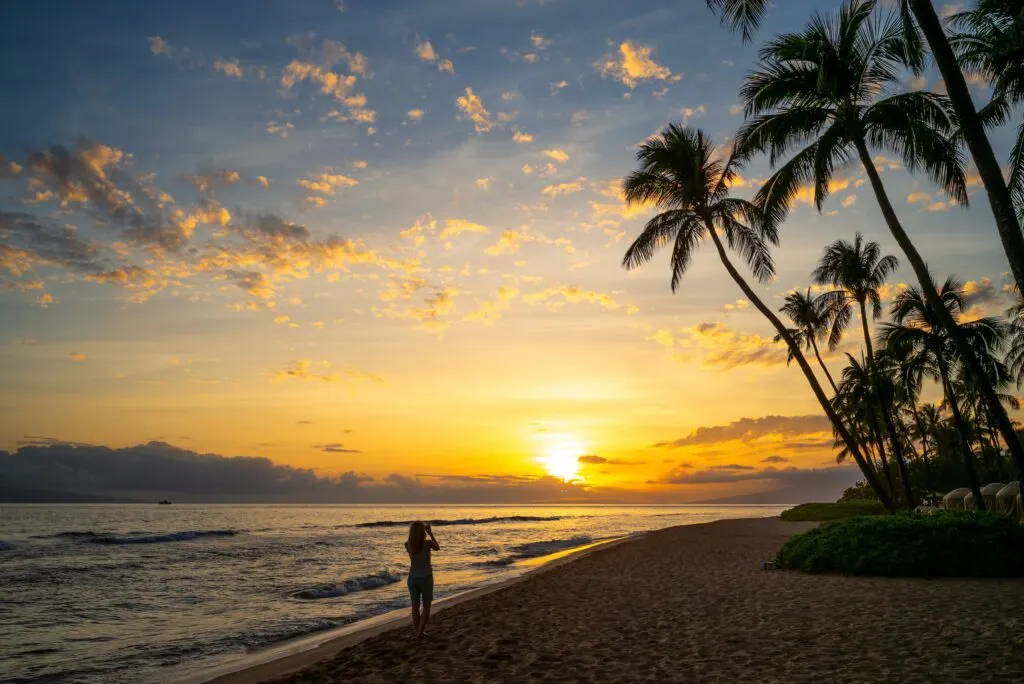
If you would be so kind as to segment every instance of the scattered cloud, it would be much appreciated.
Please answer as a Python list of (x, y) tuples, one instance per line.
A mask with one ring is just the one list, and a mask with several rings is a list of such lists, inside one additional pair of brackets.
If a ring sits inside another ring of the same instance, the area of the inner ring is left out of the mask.
[(243, 71), (237, 59), (224, 60), (226, 59), (217, 59), (214, 63), (214, 69), (231, 78), (242, 79), (244, 75)]
[(516, 129), (513, 134), (512, 138), (515, 143), (520, 144), (527, 144), (533, 142), (534, 139), (533, 136), (518, 129)]
[[(297, 380), (327, 382), (337, 382), (347, 380), (360, 380), (375, 383), (383, 383), (384, 381), (380, 376), (350, 367), (339, 367), (328, 361), (315, 362), (308, 360), (299, 360), (291, 363), (287, 368), (272, 373), (272, 379), (279, 381), (288, 380)], [(324, 369), (321, 373), (320, 369)]]
[(420, 60), (427, 63), (432, 63), (436, 65), (438, 70), (445, 73), (454, 74), (454, 68), (453, 64), (450, 60), (441, 58), (437, 53), (430, 41), (424, 41), (416, 46), (416, 53)]
[(484, 106), (480, 98), (473, 92), (472, 88), (467, 87), (464, 95), (457, 98), (456, 103), (459, 110), (474, 123), (474, 131), (478, 134), (488, 132), (494, 129), (496, 125), (492, 118), (490, 113)]
[(542, 194), (552, 198), (581, 192), (587, 179), (584, 176), (575, 181), (549, 185), (542, 189)]
[(617, 53), (608, 54), (595, 64), (595, 68), (604, 77), (609, 77), (620, 82), (632, 90), (642, 81), (660, 81), (672, 83), (681, 80), (682, 74), (673, 74), (668, 67), (658, 64), (653, 58), (654, 48), (630, 41), (625, 41), (618, 45)]
[(552, 149), (545, 149), (542, 153), (549, 158), (560, 164), (563, 164), (570, 160), (570, 155), (562, 149), (554, 148)]
[(439, 240), (446, 240), (466, 232), (477, 233), (485, 233), (489, 232), (488, 227), (460, 218), (452, 218), (445, 221), (445, 226), (439, 236)]
[(331, 443), (327, 444), (316, 445), (313, 447), (326, 453), (363, 453), (357, 449), (346, 448), (344, 444), (340, 443)]
[(825, 433), (831, 435), (832, 425), (824, 415), (784, 416), (772, 415), (759, 418), (743, 418), (725, 425), (709, 426), (701, 426), (685, 437), (670, 441), (658, 442), (652, 446), (672, 449), (700, 445), (706, 445), (735, 440), (748, 443), (767, 438), (781, 442), (804, 436)]
[(705, 106), (702, 104), (695, 107), (684, 107), (678, 111), (682, 119), (683, 126), (684, 125), (688, 124), (690, 118), (705, 114)]
[(416, 122), (422, 120), (424, 114), (424, 110), (420, 109), (412, 109), (407, 112), (406, 116), (408, 120)]

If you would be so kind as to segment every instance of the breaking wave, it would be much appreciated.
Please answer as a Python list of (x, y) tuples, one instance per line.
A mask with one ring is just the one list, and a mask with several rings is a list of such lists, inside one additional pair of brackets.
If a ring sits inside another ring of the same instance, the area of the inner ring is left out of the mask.
[[(561, 520), (560, 516), (545, 517), (541, 516), (495, 516), (486, 518), (467, 518), (429, 521), (431, 525), (437, 527), (463, 525), (477, 525), (510, 522), (547, 522)], [(353, 527), (365, 528), (388, 527), (403, 526), (411, 524), (413, 520), (399, 521), (384, 520), (360, 523), (353, 525)]]
[(100, 544), (144, 544), (183, 541), (188, 541), (205, 537), (226, 537), (235, 536), (242, 533), (240, 530), (199, 530), (164, 533), (132, 532), (124, 534), (101, 533), (90, 531), (67, 531), (49, 535), (40, 535), (36, 538), (65, 538)]
[(291, 598), (305, 600), (314, 600), (341, 597), (356, 592), (373, 589), (399, 582), (402, 577), (400, 573), (385, 569), (378, 573), (352, 579), (348, 579), (338, 583), (326, 584), (292, 593)]
[(564, 550), (592, 543), (594, 541), (592, 537), (582, 535), (564, 539), (549, 540), (525, 543), (511, 546), (506, 549), (512, 553), (500, 558), (472, 563), (477, 567), (503, 567), (521, 560), (548, 555)]

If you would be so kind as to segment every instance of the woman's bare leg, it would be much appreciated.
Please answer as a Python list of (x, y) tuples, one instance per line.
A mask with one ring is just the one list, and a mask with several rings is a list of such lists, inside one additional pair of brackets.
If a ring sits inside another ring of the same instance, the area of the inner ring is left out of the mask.
[(422, 615), (419, 620), (418, 627), (417, 636), (422, 636), (425, 632), (426, 627), (429, 620), (431, 609), (431, 603), (427, 601), (423, 602)]
[[(418, 637), (421, 632), (420, 626), (421, 620), (420, 609), (420, 605), (418, 601), (414, 601), (411, 608), (412, 612), (412, 619), (414, 630), (414, 632)], [(429, 613), (429, 604), (426, 605), (428, 615)]]

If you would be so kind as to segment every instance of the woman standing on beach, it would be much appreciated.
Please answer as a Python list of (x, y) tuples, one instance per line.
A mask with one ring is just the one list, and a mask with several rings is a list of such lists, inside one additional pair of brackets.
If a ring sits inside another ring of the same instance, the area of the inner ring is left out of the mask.
[[(430, 611), (433, 594), (433, 575), (431, 561), (431, 551), (441, 550), (430, 525), (416, 520), (410, 526), (408, 539), (405, 546), (410, 558), (410, 568), (407, 580), (412, 606), (412, 617), (414, 629), (417, 638), (422, 637), (430, 616)], [(422, 599), (422, 615), (419, 607)]]

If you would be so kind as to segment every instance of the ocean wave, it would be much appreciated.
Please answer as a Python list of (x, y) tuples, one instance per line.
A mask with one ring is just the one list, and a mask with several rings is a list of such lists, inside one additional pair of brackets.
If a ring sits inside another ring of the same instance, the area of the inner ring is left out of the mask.
[(13, 548), (13, 545), (7, 542), (0, 540), (0, 551), (9, 550)]
[(403, 576), (399, 573), (389, 570), (383, 570), (378, 573), (352, 579), (348, 579), (338, 583), (332, 583), (302, 590), (291, 594), (292, 598), (303, 600), (314, 600), (339, 597), (361, 591), (373, 589), (399, 582)]
[(228, 537), (243, 534), (240, 530), (223, 529), (225, 530), (196, 530), (165, 533), (137, 532), (131, 532), (124, 534), (119, 534), (88, 531), (67, 531), (46, 535), (35, 535), (34, 538), (51, 539), (70, 539), (99, 544), (142, 544), (187, 541), (205, 537)]
[(531, 542), (511, 546), (506, 549), (512, 553), (500, 558), (477, 562), (471, 565), (477, 567), (504, 567), (521, 560), (549, 555), (564, 550), (592, 543), (594, 541), (592, 537), (582, 535), (569, 538)]
[[(561, 516), (546, 517), (542, 516), (494, 516), (486, 518), (467, 518), (429, 521), (431, 525), (438, 527), (446, 526), (491, 524), (509, 522), (548, 522), (562, 520)], [(413, 520), (399, 521), (385, 520), (360, 523), (353, 525), (353, 527), (366, 528), (403, 526), (411, 524)]]

